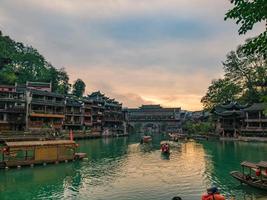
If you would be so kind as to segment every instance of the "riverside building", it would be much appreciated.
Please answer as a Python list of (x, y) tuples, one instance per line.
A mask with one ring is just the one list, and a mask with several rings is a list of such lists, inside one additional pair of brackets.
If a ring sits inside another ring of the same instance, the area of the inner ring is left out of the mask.
[(137, 132), (146, 132), (144, 133), (153, 132), (151, 133), (167, 132), (171, 133), (176, 132), (180, 132), (181, 130), (181, 109), (180, 107), (170, 108), (164, 108), (159, 105), (142, 105), (141, 107), (137, 108), (126, 109), (125, 114), (126, 112), (126, 117), (128, 121), (129, 129), (133, 130)]
[(122, 104), (121, 104), (99, 92), (94, 92), (86, 97), (80, 98), (68, 95), (66, 96), (52, 92), (52, 88), (50, 83), (27, 82), (25, 85), (16, 85), (12, 86), (0, 85), (0, 132), (7, 131), (28, 131), (32, 132), (53, 131), (70, 130), (95, 132), (93, 133), (112, 135), (118, 135), (123, 134), (123, 125)]

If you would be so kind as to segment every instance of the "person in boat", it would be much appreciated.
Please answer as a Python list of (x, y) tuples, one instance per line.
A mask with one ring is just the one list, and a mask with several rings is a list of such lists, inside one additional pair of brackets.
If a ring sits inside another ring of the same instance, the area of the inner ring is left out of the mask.
[(169, 152), (169, 145), (166, 143), (165, 143), (161, 145), (161, 148), (162, 152), (166, 153)]
[(225, 198), (222, 194), (221, 196), (220, 194), (217, 187), (212, 187), (207, 189), (207, 193), (202, 195), (202, 198), (200, 199), (205, 200), (225, 200)]

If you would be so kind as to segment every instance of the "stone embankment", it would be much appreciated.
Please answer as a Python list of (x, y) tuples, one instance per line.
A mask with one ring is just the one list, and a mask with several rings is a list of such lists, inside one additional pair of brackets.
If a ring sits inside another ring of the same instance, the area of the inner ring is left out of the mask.
[(240, 136), (235, 138), (231, 137), (221, 137), (220, 140), (225, 141), (238, 141), (253, 142), (267, 142), (267, 137), (248, 137)]

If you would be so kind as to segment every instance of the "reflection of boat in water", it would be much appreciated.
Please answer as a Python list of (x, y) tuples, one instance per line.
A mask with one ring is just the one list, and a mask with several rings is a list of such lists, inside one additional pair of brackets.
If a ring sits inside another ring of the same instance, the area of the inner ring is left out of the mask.
[(150, 136), (143, 136), (141, 139), (140, 143), (143, 144), (144, 143), (148, 143), (152, 141), (152, 137)]
[[(267, 167), (267, 163), (266, 161), (262, 161), (258, 163), (254, 163), (245, 161), (241, 163), (242, 168), (242, 172), (236, 171), (234, 171), (230, 172), (231, 175), (242, 183), (244, 183), (250, 186), (260, 189), (267, 190), (267, 181), (266, 177)], [(249, 169), (249, 171), (246, 175), (245, 169)], [(254, 172), (255, 170), (255, 175), (252, 175), (252, 171)]]
[(4, 146), (0, 149), (2, 153), (2, 160), (0, 160), (0, 168), (11, 167), (18, 167), (28, 165), (41, 164), (52, 163), (56, 163), (64, 161), (70, 161), (75, 160), (82, 159), (87, 155), (84, 153), (75, 153), (77, 145), (74, 141), (70, 140), (52, 140), (48, 141), (27, 141), (9, 142), (5, 142)]

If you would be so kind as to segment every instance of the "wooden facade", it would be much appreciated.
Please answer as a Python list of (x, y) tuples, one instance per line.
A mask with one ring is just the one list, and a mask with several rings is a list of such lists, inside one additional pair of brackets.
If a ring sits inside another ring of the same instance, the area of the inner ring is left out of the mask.
[(244, 110), (245, 114), (244, 125), (242, 128), (242, 132), (252, 135), (256, 133), (260, 133), (263, 136), (267, 136), (267, 116), (264, 112), (266, 105), (263, 103), (256, 103), (251, 106), (245, 109)]
[(28, 107), (26, 108), (28, 112), (27, 114), (28, 118), (27, 129), (30, 130), (51, 129), (55, 129), (59, 130), (62, 129), (63, 121), (63, 120), (65, 116), (64, 110), (65, 106), (65, 100), (64, 96), (56, 93), (44, 91), (35, 90), (31, 89), (26, 91), (27, 97), (27, 105)]
[(121, 134), (123, 131), (123, 122), (122, 105), (113, 99), (107, 97), (99, 92), (94, 92), (87, 97), (79, 98), (72, 96), (66, 96), (52, 92), (51, 83), (28, 82), (24, 85), (6, 86), (0, 86), (0, 132), (7, 131), (25, 131), (38, 132), (43, 131), (56, 133), (63, 129), (68, 130), (73, 130), (98, 132), (100, 135), (104, 130), (108, 130), (117, 134)]
[(122, 104), (114, 100), (107, 97), (99, 91), (95, 92), (91, 94), (86, 98), (92, 102), (92, 130), (97, 132), (99, 131), (108, 136), (111, 135), (120, 135), (124, 133), (123, 119)]
[(229, 103), (231, 104), (220, 105), (216, 106), (212, 111), (215, 116), (217, 121), (216, 126), (217, 133), (224, 137), (236, 137), (240, 135), (251, 136), (267, 136), (267, 117), (264, 113), (265, 103), (255, 103), (250, 106), (246, 105), (242, 105), (235, 103)]
[(20, 167), (26, 165), (42, 164), (51, 163), (57, 163), (57, 162), (73, 160), (79, 158), (80, 154), (75, 153), (77, 146), (75, 142), (70, 140), (54, 140), (50, 141), (32, 141), (10, 142), (5, 142), (1, 149), (0, 168), (13, 167)]
[[(139, 108), (129, 109), (127, 109), (126, 115), (129, 125), (133, 127), (133, 129), (141, 129), (137, 131), (146, 132), (166, 132), (170, 133), (173, 132), (177, 133), (181, 131), (181, 108), (177, 107), (178, 108), (164, 108), (159, 105), (143, 105)], [(139, 127), (137, 128), (134, 127)]]
[(24, 130), (25, 128), (26, 122), (25, 118), (26, 114), (26, 107), (25, 109), (26, 103), (26, 97), (25, 93), (16, 91), (16, 87), (14, 86), (9, 86), (1, 85), (0, 88), (0, 131), (6, 131), (10, 130), (17, 131)]

